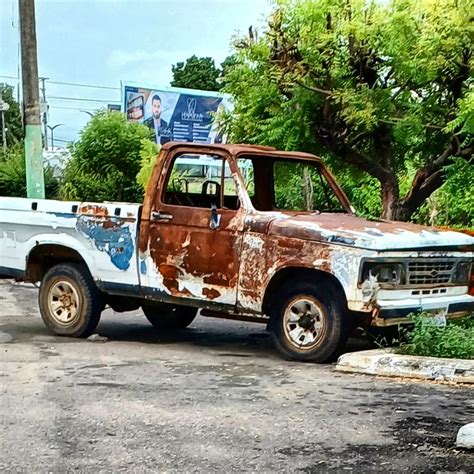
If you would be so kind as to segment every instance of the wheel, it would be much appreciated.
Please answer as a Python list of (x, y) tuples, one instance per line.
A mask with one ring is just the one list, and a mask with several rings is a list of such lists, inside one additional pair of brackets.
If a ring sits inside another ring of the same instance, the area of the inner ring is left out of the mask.
[(183, 329), (189, 326), (193, 322), (197, 315), (197, 308), (178, 305), (174, 305), (165, 303), (146, 303), (141, 306), (146, 317), (155, 328), (159, 330), (164, 330)]
[(54, 265), (43, 277), (39, 292), (39, 307), (42, 318), (45, 324), (53, 333), (64, 336), (79, 337), (87, 337), (94, 331), (98, 324), (103, 307), (100, 293), (87, 269), (83, 265), (71, 263)]
[(301, 361), (326, 362), (332, 360), (344, 345), (347, 339), (347, 330), (343, 316), (342, 306), (338, 298), (338, 294), (329, 282), (305, 282), (301, 281), (286, 285), (281, 288), (271, 309), (270, 331), (276, 348), (287, 358)]

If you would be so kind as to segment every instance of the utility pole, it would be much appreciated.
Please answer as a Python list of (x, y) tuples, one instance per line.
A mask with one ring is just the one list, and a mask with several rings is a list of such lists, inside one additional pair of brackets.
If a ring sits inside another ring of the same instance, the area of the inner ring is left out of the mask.
[[(47, 109), (46, 94), (45, 81), (50, 78), (43, 77), (38, 78), (41, 82), (42, 100), (43, 110), (44, 108), (42, 115), (43, 119), (44, 135), (44, 141), (45, 149), (48, 150), (48, 135), (47, 114)], [(41, 106), (40, 108), (40, 113), (41, 111)]]
[(23, 115), (25, 134), (25, 156), (26, 168), (27, 196), (31, 198), (38, 198), (43, 199), (45, 196), (42, 145), (38, 73), (35, 15), (35, 7), (34, 0), (19, 0), (20, 33), (21, 45), (22, 84), (23, 96)]

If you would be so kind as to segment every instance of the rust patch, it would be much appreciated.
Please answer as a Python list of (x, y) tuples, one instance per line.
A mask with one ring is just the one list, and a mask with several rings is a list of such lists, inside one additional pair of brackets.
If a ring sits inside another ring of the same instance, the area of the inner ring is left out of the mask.
[(166, 288), (170, 291), (173, 296), (179, 293), (179, 288), (177, 279), (179, 275), (179, 270), (174, 266), (165, 264), (161, 264), (158, 268), (159, 271), (163, 277), (163, 283)]
[(262, 303), (267, 286), (272, 277), (280, 270), (284, 268), (300, 268), (317, 269), (331, 274), (331, 247), (326, 244), (308, 240), (299, 239), (278, 235), (253, 234), (246, 236), (242, 247), (241, 266), (239, 285), (239, 298), (238, 305), (245, 308), (257, 309)]
[(220, 296), (220, 292), (217, 291), (217, 290), (210, 288), (204, 287), (202, 290), (202, 294), (207, 298), (212, 300)]
[(81, 206), (81, 207), (79, 211), (81, 214), (92, 215), (99, 217), (108, 217), (108, 210), (106, 206), (88, 204)]
[(187, 297), (193, 297), (194, 295), (187, 289), (189, 288), (183, 287), (182, 290), (179, 291), (180, 296)]

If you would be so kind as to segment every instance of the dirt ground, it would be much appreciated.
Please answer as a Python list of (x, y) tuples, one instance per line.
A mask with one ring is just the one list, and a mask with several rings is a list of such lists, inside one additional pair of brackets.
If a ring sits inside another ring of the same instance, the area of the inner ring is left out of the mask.
[(282, 472), (373, 471), (400, 472), (474, 472), (474, 453), (455, 449), (455, 437), (460, 425), (474, 421), (474, 390), (468, 387), (336, 373), (333, 365), (302, 364), (283, 360), (274, 350), (263, 326), (198, 317), (189, 330), (166, 336), (157, 334), (139, 311), (121, 315), (106, 310), (97, 332), (109, 338), (108, 342), (93, 342), (55, 337), (47, 332), (37, 311), (37, 291), (34, 287), (3, 281), (0, 286), (0, 470), (14, 472), (109, 472), (116, 471), (225, 472), (238, 471)]

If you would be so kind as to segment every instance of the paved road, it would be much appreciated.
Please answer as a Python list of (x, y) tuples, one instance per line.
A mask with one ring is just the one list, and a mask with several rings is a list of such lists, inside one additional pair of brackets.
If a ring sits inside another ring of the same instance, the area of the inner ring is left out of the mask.
[(48, 334), (37, 312), (35, 288), (3, 281), (0, 285), (0, 470), (29, 472), (163, 471), (181, 472), (280, 471), (322, 472), (329, 471), (408, 471), (415, 472), (454, 471), (474, 472), (474, 456), (453, 449), (456, 431), (460, 425), (474, 420), (474, 391), (466, 387), (397, 381), (334, 373), (333, 366), (295, 363), (282, 360), (274, 351), (267, 335), (261, 326), (198, 318), (191, 328), (173, 336), (159, 337), (139, 312), (123, 315), (106, 311), (97, 332), (110, 338), (108, 342), (93, 342), (60, 338)]

